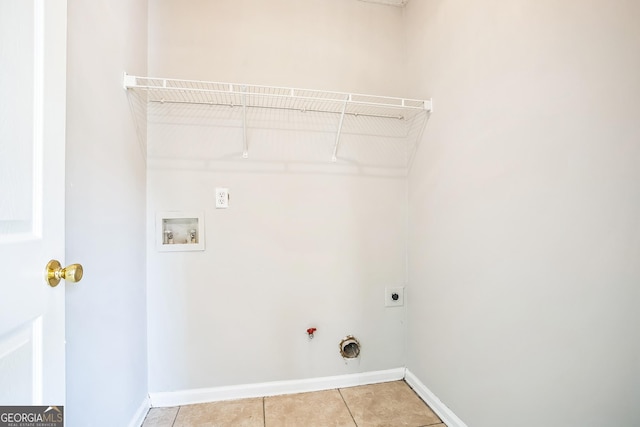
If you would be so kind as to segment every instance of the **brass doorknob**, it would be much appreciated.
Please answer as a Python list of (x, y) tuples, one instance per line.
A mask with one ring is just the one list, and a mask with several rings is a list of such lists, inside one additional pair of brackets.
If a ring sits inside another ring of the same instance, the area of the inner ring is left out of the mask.
[(79, 264), (73, 264), (63, 268), (58, 260), (50, 260), (46, 267), (45, 276), (46, 282), (52, 287), (57, 286), (62, 279), (72, 282), (77, 282), (81, 280), (83, 276), (83, 267)]

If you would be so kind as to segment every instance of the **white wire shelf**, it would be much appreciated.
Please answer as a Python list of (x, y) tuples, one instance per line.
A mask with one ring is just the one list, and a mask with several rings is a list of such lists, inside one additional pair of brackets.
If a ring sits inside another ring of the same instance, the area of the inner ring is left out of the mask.
[(217, 106), (242, 107), (243, 113), (243, 157), (248, 158), (247, 127), (246, 109), (274, 109), (335, 114), (337, 118), (336, 127), (336, 136), (332, 159), (336, 161), (345, 116), (356, 117), (360, 116), (385, 120), (399, 121), (412, 128), (417, 124), (422, 128), (415, 132), (407, 131), (407, 135), (420, 135), (427, 120), (423, 120), (432, 110), (432, 101), (372, 95), (291, 88), (203, 81), (133, 76), (125, 74), (123, 85), (126, 90), (145, 91), (147, 102), (154, 103), (210, 105)]

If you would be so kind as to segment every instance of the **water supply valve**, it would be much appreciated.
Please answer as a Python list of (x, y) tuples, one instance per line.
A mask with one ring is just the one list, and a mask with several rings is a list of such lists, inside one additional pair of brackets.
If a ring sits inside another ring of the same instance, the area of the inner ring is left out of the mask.
[(313, 339), (314, 338), (314, 334), (317, 329), (318, 328), (312, 327), (310, 328), (308, 328), (306, 332), (307, 332), (309, 339)]

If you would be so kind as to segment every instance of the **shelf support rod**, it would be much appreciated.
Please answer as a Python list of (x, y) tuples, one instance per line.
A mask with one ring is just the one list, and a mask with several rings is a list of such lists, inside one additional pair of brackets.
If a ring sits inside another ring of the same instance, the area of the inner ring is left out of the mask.
[(344, 120), (346, 110), (348, 103), (351, 99), (351, 95), (350, 94), (348, 98), (345, 102), (342, 109), (337, 132), (336, 137), (332, 158), (332, 162), (336, 162), (337, 160), (337, 152), (340, 138)]
[(248, 157), (248, 153), (247, 130), (246, 107), (246, 87), (242, 86), (243, 95), (242, 96), (243, 119), (243, 152), (242, 157), (246, 159)]

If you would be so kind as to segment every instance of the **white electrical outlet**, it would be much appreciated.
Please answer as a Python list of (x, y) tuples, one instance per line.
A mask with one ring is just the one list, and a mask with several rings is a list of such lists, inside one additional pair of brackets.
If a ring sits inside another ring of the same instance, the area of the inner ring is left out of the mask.
[(385, 307), (396, 307), (404, 305), (404, 287), (385, 287)]
[(215, 191), (215, 200), (216, 208), (219, 209), (223, 209), (228, 208), (229, 204), (229, 193), (228, 188), (216, 188)]

